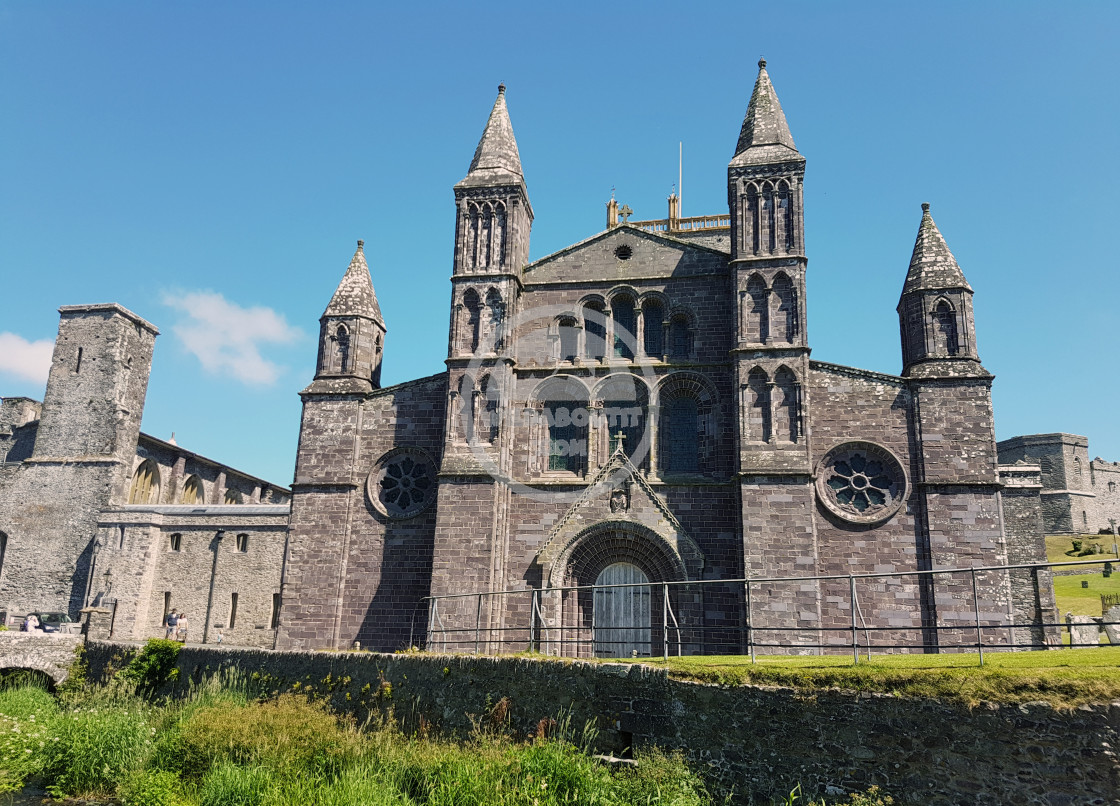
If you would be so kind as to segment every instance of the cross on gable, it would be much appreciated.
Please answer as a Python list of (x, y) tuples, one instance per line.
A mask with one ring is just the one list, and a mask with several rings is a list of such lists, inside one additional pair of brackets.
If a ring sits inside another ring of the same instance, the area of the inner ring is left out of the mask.
[(627, 223), (629, 216), (633, 214), (633, 210), (629, 206), (624, 204), (618, 211), (622, 219), (623, 223)]

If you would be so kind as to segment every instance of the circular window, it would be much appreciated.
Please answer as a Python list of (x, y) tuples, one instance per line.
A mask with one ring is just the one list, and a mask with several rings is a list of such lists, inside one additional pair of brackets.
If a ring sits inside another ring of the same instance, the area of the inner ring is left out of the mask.
[(849, 442), (836, 446), (827, 453), (818, 466), (816, 477), (817, 496), (831, 512), (847, 521), (866, 524), (885, 521), (896, 513), (903, 503), (907, 486), (905, 472), (899, 460), (887, 448), (868, 442)]
[(617, 246), (614, 252), (615, 256), (620, 260), (627, 260), (631, 258), (633, 253), (631, 246), (625, 244)]
[(428, 455), (420, 449), (405, 448), (392, 451), (381, 458), (367, 478), (367, 495), (375, 507), (383, 514), (392, 518), (409, 518), (418, 514), (434, 500), (436, 490), (435, 465)]

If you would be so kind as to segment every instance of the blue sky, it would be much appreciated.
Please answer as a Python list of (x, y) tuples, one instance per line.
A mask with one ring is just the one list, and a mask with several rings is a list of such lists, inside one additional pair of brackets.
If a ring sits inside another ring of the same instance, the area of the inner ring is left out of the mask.
[(441, 371), (445, 355), (454, 213), (451, 186), (464, 176), (499, 84), (503, 80), (536, 217), (530, 252), (535, 259), (602, 230), (610, 189), (641, 218), (663, 218), (684, 143), (684, 215), (726, 212), (726, 171), (762, 54), (805, 158), (809, 336), (814, 358), (892, 373), (900, 371), (897, 302), (925, 200), (974, 289), (979, 352), (995, 379), (996, 437), (1059, 430), (1088, 435), (1091, 454), (1120, 461), (1120, 293), (1114, 235), (1120, 215), (1120, 3), (564, 3), (31, 3), (0, 0), (0, 394), (40, 397), (59, 305), (117, 300), (160, 327), (143, 430), (279, 483), (290, 483), (298, 434), (299, 392), (313, 375), (319, 317), (362, 237), (388, 330), (383, 381), (388, 384)]

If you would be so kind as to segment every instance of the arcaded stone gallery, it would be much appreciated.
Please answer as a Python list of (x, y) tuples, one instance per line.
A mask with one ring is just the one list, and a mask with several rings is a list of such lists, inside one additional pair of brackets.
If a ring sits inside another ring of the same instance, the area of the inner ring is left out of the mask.
[[(863, 641), (885, 650), (933, 651), (974, 642), (979, 618), (989, 644), (1045, 646), (1044, 631), (994, 627), (1055, 620), (1049, 571), (1032, 569), (937, 575), (917, 572), (1044, 561), (1042, 490), (1052, 480), (1026, 450), (998, 464), (988, 370), (981, 364), (969, 284), (924, 204), (913, 254), (899, 255), (901, 372), (892, 375), (810, 360), (804, 227), (805, 166), (763, 62), (727, 170), (728, 212), (684, 219), (673, 195), (666, 220), (633, 221), (630, 208), (607, 202), (606, 229), (544, 258), (528, 260), (533, 211), (502, 86), (446, 222), (454, 247), (446, 371), (383, 389), (380, 364), (393, 339), (375, 293), (362, 241), (321, 319), (318, 361), (304, 401), (294, 480), (290, 492), (138, 433), (156, 328), (120, 306), (65, 307), (45, 402), (5, 399), (0, 489), (0, 604), (8, 611), (107, 605), (115, 637), (156, 635), (168, 609), (188, 607), (196, 621), (191, 639), (287, 648), (403, 648), (414, 644), (469, 652), (531, 648), (570, 655), (762, 651), (845, 651), (858, 621)], [(417, 267), (417, 284), (429, 284), (446, 269)]]

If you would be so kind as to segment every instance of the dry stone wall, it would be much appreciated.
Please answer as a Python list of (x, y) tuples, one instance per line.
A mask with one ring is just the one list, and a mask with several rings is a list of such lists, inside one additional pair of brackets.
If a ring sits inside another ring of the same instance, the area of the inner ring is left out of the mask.
[[(733, 792), (735, 803), (766, 804), (800, 783), (807, 796), (861, 790), (877, 784), (902, 804), (992, 804), (1120, 804), (1120, 764), (1113, 748), (1120, 746), (1120, 703), (1089, 705), (1065, 712), (1044, 704), (966, 706), (948, 702), (825, 690), (810, 697), (782, 688), (726, 687), (671, 680), (664, 671), (638, 665), (553, 662), (514, 658), (321, 652), (280, 652), (186, 647), (178, 656), (181, 686), (221, 667), (235, 667), (277, 690), (311, 687), (330, 696), (337, 707), (364, 714), (391, 706), (405, 728), (415, 727), (421, 714), (434, 728), (463, 736), (503, 698), (510, 700), (509, 729), (523, 738), (543, 718), (569, 712), (576, 727), (590, 720), (600, 728), (600, 750), (617, 752), (630, 745), (680, 749), (723, 792)], [(88, 651), (92, 674), (100, 673), (136, 647), (90, 641)]]

